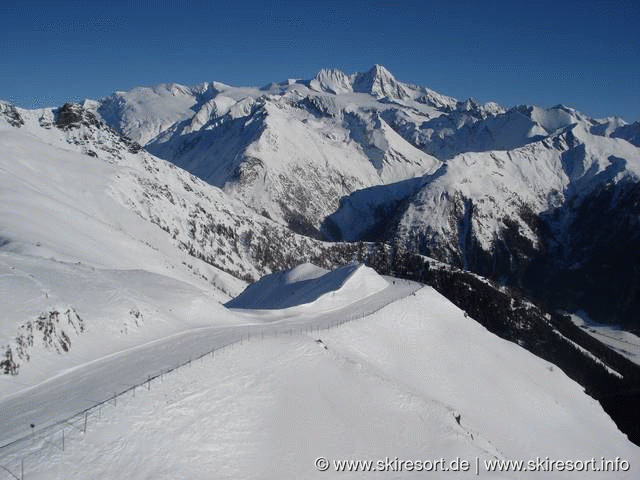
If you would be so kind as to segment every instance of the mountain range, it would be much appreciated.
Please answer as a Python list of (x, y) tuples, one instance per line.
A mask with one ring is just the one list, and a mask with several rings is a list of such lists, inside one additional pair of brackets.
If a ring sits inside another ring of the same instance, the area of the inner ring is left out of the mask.
[(619, 118), (593, 119), (569, 107), (518, 106), (506, 109), (494, 103), (480, 104), (472, 99), (462, 101), (398, 80), (383, 66), (377, 65), (367, 72), (348, 75), (336, 69), (320, 70), (312, 80), (289, 80), (256, 88), (234, 87), (215, 82), (190, 87), (168, 84), (119, 92), (98, 101), (85, 101), (81, 107), (152, 154), (186, 170), (261, 214), (297, 233), (320, 240), (384, 242), (398, 249), (419, 253), (519, 289), (538, 302), (570, 313), (581, 310), (598, 322), (619, 324), (636, 331), (640, 326), (636, 312), (640, 306), (639, 239), (640, 122), (629, 124)]
[[(597, 322), (640, 333), (640, 125), (617, 118), (594, 119), (569, 107), (504, 106), (457, 99), (399, 80), (379, 64), (365, 73), (348, 74), (335, 69), (320, 70), (311, 80), (292, 79), (259, 87), (236, 87), (213, 81), (194, 86), (171, 84), (137, 88), (98, 99), (31, 111), (0, 101), (0, 255), (0, 292), (8, 301), (0, 327), (0, 382), (8, 397), (78, 364), (172, 336), (186, 328), (204, 328), (212, 315), (234, 325), (239, 321), (225, 310), (248, 284), (270, 274), (266, 283), (292, 275), (274, 273), (307, 262), (328, 270), (358, 260), (381, 273), (427, 283), (456, 305), (462, 318), (471, 317), (492, 332), (557, 365), (598, 401), (632, 441), (640, 442), (636, 416), (640, 387), (640, 368), (632, 351), (605, 342), (575, 322)], [(297, 299), (288, 297), (274, 304), (287, 306)]]

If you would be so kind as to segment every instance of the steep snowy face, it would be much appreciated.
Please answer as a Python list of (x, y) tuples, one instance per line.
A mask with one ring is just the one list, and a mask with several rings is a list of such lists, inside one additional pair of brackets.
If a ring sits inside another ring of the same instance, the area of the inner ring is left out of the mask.
[(225, 91), (203, 104), (192, 118), (177, 123), (146, 145), (147, 150), (160, 157), (168, 159), (251, 206), (256, 210), (303, 233), (317, 236), (321, 221), (337, 208), (339, 199), (358, 189), (413, 177), (431, 172), (439, 166), (440, 162), (407, 142), (390, 127), (375, 109), (370, 110), (326, 94), (315, 94), (302, 85), (294, 84), (284, 94), (242, 97), (242, 92)]
[(173, 83), (160, 85), (153, 87), (139, 87), (127, 92), (118, 92), (100, 101), (97, 111), (104, 121), (121, 133), (143, 145), (177, 122), (191, 118), (200, 105), (215, 95), (217, 91), (213, 84), (206, 83), (195, 87), (187, 87)]
[(172, 175), (162, 176), (154, 164), (162, 163), (99, 121), (92, 112), (77, 104), (66, 104), (59, 108), (28, 111), (5, 105), (0, 116), (0, 292), (3, 316), (0, 320), (0, 377), (20, 375), (19, 383), (7, 378), (1, 378), (3, 395), (45, 379), (51, 374), (181, 329), (200, 325), (212, 311), (223, 311), (218, 303), (243, 288), (242, 282), (214, 267), (192, 257), (155, 226), (128, 208), (138, 194), (149, 200), (149, 193), (172, 183)]
[(429, 173), (439, 166), (438, 161), (418, 148), (389, 123), (387, 111), (394, 108), (406, 111), (413, 122), (421, 123), (440, 115), (457, 102), (424, 88), (415, 87), (398, 82), (385, 67), (375, 66), (369, 72), (349, 76), (338, 70), (322, 70), (311, 81), (293, 81), (273, 84), (263, 89), (229, 87), (221, 84), (206, 84), (196, 87), (183, 87), (171, 84), (150, 88), (144, 87), (103, 99), (95, 109), (100, 118), (122, 133), (143, 144), (147, 150), (178, 165), (248, 204), (256, 210), (302, 233), (317, 236), (323, 219), (336, 209), (340, 198), (362, 188), (399, 181)]
[[(558, 133), (513, 150), (461, 154), (450, 160), (434, 174), (412, 182), (404, 182), (356, 192), (342, 202), (339, 210), (329, 217), (324, 226), (336, 239), (361, 240), (384, 239), (407, 251), (419, 252), (526, 290), (533, 296), (565, 309), (584, 308), (601, 320), (637, 327), (634, 311), (638, 303), (635, 293), (640, 286), (640, 278), (634, 268), (640, 230), (640, 150), (625, 141), (591, 134), (584, 126), (569, 119), (547, 118), (542, 122), (550, 131), (559, 128)], [(573, 123), (562, 131), (562, 124)]]
[(336, 69), (321, 69), (309, 83), (309, 87), (313, 90), (320, 92), (326, 92), (336, 94), (353, 92), (353, 87), (352, 82), (350, 77), (340, 70)]
[(356, 73), (349, 75), (337, 69), (323, 69), (319, 71), (313, 79), (308, 82), (309, 87), (315, 91), (339, 94), (354, 92), (369, 94), (377, 98), (385, 98), (396, 100), (401, 100), (416, 97), (416, 93), (415, 88), (397, 81), (391, 72), (381, 65), (374, 65), (369, 71), (362, 73)]
[(353, 76), (353, 91), (363, 93), (367, 93), (379, 98), (387, 97), (393, 99), (397, 99), (402, 100), (410, 97), (409, 88), (397, 81), (393, 75), (384, 67), (380, 65), (375, 65), (372, 69), (365, 73), (358, 73)]
[[(111, 219), (120, 233), (135, 226), (149, 230), (159, 239), (164, 239), (179, 256), (205, 260), (181, 263), (199, 282), (207, 278), (224, 293), (234, 290), (243, 281), (234, 279), (229, 285), (217, 278), (253, 280), (269, 272), (282, 269), (306, 260), (328, 268), (367, 255), (367, 247), (324, 243), (295, 233), (285, 226), (258, 213), (244, 203), (170, 163), (153, 156), (100, 121), (95, 114), (95, 105), (86, 105), (66, 104), (58, 109), (24, 110), (5, 103), (0, 118), (0, 129), (6, 142), (0, 145), (3, 160), (22, 169), (4, 177), (6, 200), (1, 212), (7, 216), (0, 219), (0, 247), (7, 249), (19, 248), (30, 254), (47, 250), (42, 247), (32, 250), (35, 243), (43, 243), (43, 236), (55, 243), (56, 257), (75, 261), (80, 251), (80, 260), (100, 263), (105, 256), (99, 242), (94, 242), (92, 231), (101, 239), (115, 237), (101, 227), (102, 223), (79, 224), (73, 220), (74, 211), (83, 217), (82, 208), (86, 191), (106, 192), (101, 199), (110, 205), (115, 202), (120, 216), (134, 216), (133, 226), (123, 226)], [(71, 185), (69, 208), (55, 209), (56, 203), (39, 196), (37, 208), (31, 203), (21, 204), (20, 184), (14, 178), (20, 178), (27, 186), (30, 167), (38, 172), (38, 191), (50, 192), (49, 197), (64, 199), (65, 185)], [(69, 230), (63, 242), (47, 236), (56, 232), (46, 227), (52, 208), (63, 217), (59, 223)], [(215, 275), (199, 267), (206, 264), (214, 267)], [(115, 268), (120, 260), (106, 262), (107, 267)], [(123, 252), (131, 251), (134, 258), (138, 258), (137, 250), (125, 248)], [(12, 162), (19, 152), (22, 163)], [(159, 260), (150, 263), (156, 266), (165, 264)], [(73, 161), (64, 162), (67, 153)], [(42, 216), (34, 214), (42, 207)], [(46, 186), (47, 182), (55, 183), (55, 187)], [(146, 237), (139, 242), (146, 245)]]
[(410, 248), (431, 253), (447, 262), (470, 268), (474, 248), (488, 253), (493, 251), (497, 243), (509, 232), (515, 234), (529, 249), (536, 249), (540, 247), (533, 217), (549, 208), (549, 202), (561, 202), (568, 179), (562, 168), (561, 153), (542, 141), (508, 152), (502, 151), (462, 154), (449, 161), (439, 176), (426, 183), (411, 199), (402, 214), (396, 227), (396, 237)]

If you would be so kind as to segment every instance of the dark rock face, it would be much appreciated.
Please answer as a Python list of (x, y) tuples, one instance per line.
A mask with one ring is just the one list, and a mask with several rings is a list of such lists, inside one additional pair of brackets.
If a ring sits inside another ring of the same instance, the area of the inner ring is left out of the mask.
[(38, 343), (47, 350), (63, 354), (68, 352), (71, 347), (71, 336), (81, 335), (85, 330), (85, 324), (74, 308), (68, 308), (63, 312), (56, 310), (41, 313), (34, 321), (29, 321), (20, 326), (17, 335), (12, 343), (3, 347), (4, 351), (4, 359), (0, 360), (0, 373), (11, 375), (18, 375), (20, 365), (30, 360), (30, 351)]
[[(640, 183), (628, 180), (614, 184), (610, 184), (586, 197), (576, 209), (566, 224), (563, 243), (549, 233), (542, 237), (545, 244), (545, 252), (534, 260), (523, 276), (523, 284), (529, 293), (552, 307), (570, 311), (580, 308), (600, 322), (618, 324), (632, 331), (640, 332), (640, 227)], [(553, 211), (542, 217), (547, 233), (560, 212)]]
[(0, 102), (0, 113), (10, 125), (14, 127), (19, 128), (24, 125), (24, 121), (14, 105)]
[[(54, 123), (55, 127), (70, 133), (68, 141), (79, 145), (85, 145), (91, 137), (86, 134), (73, 135), (72, 132), (78, 130), (82, 127), (87, 127), (91, 130), (101, 130), (110, 134), (118, 144), (129, 152), (134, 154), (139, 152), (143, 149), (138, 143), (125, 136), (121, 136), (113, 129), (98, 119), (93, 112), (86, 110), (82, 105), (70, 103), (66, 103), (61, 107), (54, 111)], [(103, 150), (108, 150), (112, 153), (116, 153), (113, 147), (104, 144), (98, 138), (97, 143), (99, 148)], [(87, 147), (84, 152), (90, 156), (97, 157), (98, 153), (91, 148)], [(48, 129), (48, 126), (43, 125), (41, 120), (41, 125)]]
[[(525, 206), (519, 213), (520, 218), (526, 222), (536, 234), (540, 243), (535, 247), (528, 238), (522, 236), (515, 221), (508, 218), (503, 219), (504, 228), (494, 242), (490, 252), (483, 251), (471, 232), (460, 228), (460, 259), (457, 266), (507, 285), (523, 290), (529, 297), (549, 308), (572, 312), (581, 309), (597, 322), (621, 325), (631, 331), (640, 332), (640, 217), (640, 182), (629, 179), (615, 183), (610, 183), (588, 195), (576, 205), (566, 204), (537, 216)], [(437, 257), (437, 250), (416, 252)], [(470, 204), (465, 212), (473, 210)]]
[(88, 111), (78, 104), (66, 103), (63, 106), (54, 111), (54, 122), (56, 127), (64, 130), (81, 127), (79, 125), (100, 127), (104, 125), (96, 118), (94, 114)]

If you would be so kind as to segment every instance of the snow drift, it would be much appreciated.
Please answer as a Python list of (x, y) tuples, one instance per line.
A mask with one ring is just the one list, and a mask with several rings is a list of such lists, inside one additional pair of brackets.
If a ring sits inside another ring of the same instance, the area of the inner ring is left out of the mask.
[(382, 290), (388, 286), (388, 282), (372, 269), (361, 264), (352, 264), (329, 271), (306, 262), (289, 270), (268, 275), (251, 285), (240, 295), (226, 304), (228, 308), (251, 309), (280, 309), (303, 305), (313, 304), (315, 308), (322, 307), (337, 308), (357, 301)]

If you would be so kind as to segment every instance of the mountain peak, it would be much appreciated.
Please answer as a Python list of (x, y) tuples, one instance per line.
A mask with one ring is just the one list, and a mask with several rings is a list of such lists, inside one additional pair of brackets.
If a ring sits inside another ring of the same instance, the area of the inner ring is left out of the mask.
[(395, 79), (393, 75), (387, 68), (380, 64), (374, 64), (372, 68), (370, 69), (368, 73), (372, 73), (379, 76), (387, 76)]
[(397, 81), (391, 72), (382, 65), (376, 64), (368, 71), (364, 73), (358, 73), (353, 76), (353, 91), (372, 94), (378, 97), (387, 97), (400, 99), (409, 97), (407, 90), (401, 83)]
[(315, 90), (328, 92), (337, 94), (352, 92), (367, 93), (375, 96), (379, 98), (385, 97), (396, 98), (406, 98), (409, 96), (405, 87), (400, 84), (389, 70), (380, 64), (376, 64), (366, 72), (360, 73), (355, 73), (349, 76), (341, 70), (333, 68), (325, 69), (321, 69), (309, 83), (310, 87)]
[(325, 91), (336, 94), (343, 93), (347, 93), (352, 91), (351, 79), (342, 70), (332, 68), (330, 69), (321, 69), (310, 82), (310, 87), (315, 90), (321, 91)]

